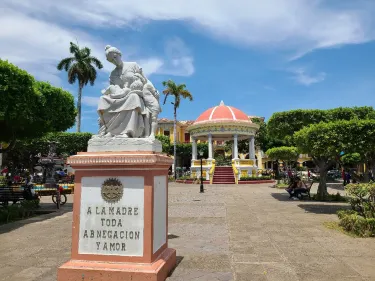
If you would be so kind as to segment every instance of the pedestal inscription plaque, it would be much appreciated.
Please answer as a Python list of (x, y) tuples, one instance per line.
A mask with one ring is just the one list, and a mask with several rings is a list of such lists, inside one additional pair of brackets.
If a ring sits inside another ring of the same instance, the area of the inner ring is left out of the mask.
[[(125, 256), (143, 256), (144, 206), (144, 177), (117, 177), (116, 179), (122, 186), (106, 186), (105, 183), (109, 179), (105, 177), (82, 177), (81, 194), (79, 244), (79, 254), (95, 254)], [(108, 201), (104, 195), (106, 191), (113, 198), (118, 200)], [(117, 194), (115, 190), (121, 188)]]

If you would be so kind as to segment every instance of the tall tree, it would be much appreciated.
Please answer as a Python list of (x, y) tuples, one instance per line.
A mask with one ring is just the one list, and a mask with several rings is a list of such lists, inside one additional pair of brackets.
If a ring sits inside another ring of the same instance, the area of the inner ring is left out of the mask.
[(319, 168), (320, 176), (320, 180), (318, 188), (318, 197), (323, 198), (327, 195), (326, 177), (329, 168), (340, 159), (342, 151), (346, 154), (357, 153), (361, 156), (365, 156), (368, 152), (373, 152), (375, 148), (375, 120), (371, 119), (365, 120), (354, 119), (350, 120), (341, 120), (333, 122), (323, 122), (304, 127), (303, 129), (295, 133), (293, 137), (299, 150), (303, 153), (308, 153)]
[(284, 167), (289, 165), (290, 166), (292, 161), (296, 161), (297, 160), (299, 155), (298, 151), (296, 147), (292, 147), (280, 146), (282, 147), (277, 147), (271, 148), (266, 151), (267, 156), (271, 159), (277, 162), (279, 161), (277, 160), (281, 160), (287, 165), (284, 165)]
[(70, 52), (73, 56), (61, 60), (56, 68), (59, 70), (64, 70), (68, 72), (68, 82), (73, 85), (78, 79), (78, 87), (79, 85), (78, 93), (77, 108), (78, 112), (77, 117), (77, 132), (81, 132), (81, 108), (82, 90), (89, 82), (92, 87), (97, 77), (97, 72), (94, 66), (100, 69), (104, 67), (98, 58), (91, 56), (91, 51), (88, 47), (81, 48), (77, 45), (71, 42), (70, 43)]
[(0, 149), (0, 153), (12, 149), (17, 140), (36, 137), (40, 137), (49, 132), (53, 132), (64, 131), (73, 126), (76, 114), (73, 96), (68, 92), (52, 86), (46, 82), (38, 82), (29, 74), (25, 71), (6, 61), (0, 61), (0, 141), (8, 144)]
[[(374, 107), (366, 107), (337, 108), (326, 110), (303, 110), (301, 109), (274, 113), (267, 124), (268, 131), (270, 136), (285, 141), (288, 145), (295, 146), (303, 153), (307, 153), (312, 157), (315, 164), (319, 167), (320, 177), (320, 182), (318, 190), (319, 197), (324, 198), (327, 193), (326, 180), (326, 176), (329, 168), (340, 159), (340, 152), (352, 153), (357, 152), (362, 155), (366, 154), (370, 156), (372, 151), (375, 151), (373, 146), (372, 150), (367, 146), (362, 145), (365, 149), (361, 149), (360, 145), (356, 146), (350, 146), (351, 143), (356, 143), (356, 139), (348, 139), (349, 135), (354, 137), (360, 139), (359, 135), (355, 136), (344, 126), (333, 127), (336, 131), (329, 132), (331, 124), (339, 124), (336, 122), (341, 122), (354, 120), (354, 123), (363, 120), (375, 120), (375, 112)], [(339, 145), (339, 140), (343, 140), (341, 133), (346, 133), (346, 137), (345, 141), (340, 142), (341, 148)], [(362, 151), (353, 150), (354, 147)], [(361, 136), (366, 134), (361, 131)]]
[(193, 100), (193, 97), (191, 93), (186, 89), (186, 85), (184, 84), (176, 84), (173, 80), (163, 81), (163, 86), (166, 88), (163, 90), (163, 94), (165, 94), (164, 104), (166, 103), (168, 96), (173, 96), (174, 98), (174, 102), (172, 102), (174, 109), (174, 172), (175, 170), (174, 174), (175, 180), (177, 176), (176, 171), (176, 163), (177, 151), (176, 147), (177, 139), (177, 110), (180, 106), (181, 98), (187, 99), (191, 101)]

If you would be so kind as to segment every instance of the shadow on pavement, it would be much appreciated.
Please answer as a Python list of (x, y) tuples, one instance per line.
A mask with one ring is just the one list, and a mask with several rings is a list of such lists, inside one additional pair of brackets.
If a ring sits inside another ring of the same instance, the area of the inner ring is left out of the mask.
[(179, 238), (179, 236), (172, 234), (168, 234), (168, 239), (174, 239)]
[(176, 268), (177, 268), (184, 258), (183, 256), (176, 256), (176, 264), (174, 268), (172, 269), (168, 275), (168, 277), (171, 277)]
[(276, 199), (280, 201), (293, 201), (293, 200), (289, 198), (289, 194), (286, 192), (282, 193), (271, 193), (271, 196)]
[(328, 188), (337, 190), (344, 191), (345, 189), (343, 185), (344, 184), (329, 184), (328, 182), (327, 186)]
[(329, 203), (325, 204), (302, 204), (296, 205), (307, 212), (318, 214), (335, 214), (338, 212), (337, 211), (345, 209), (350, 209), (351, 207), (347, 205), (334, 203), (334, 205), (330, 205)]
[(52, 204), (46, 203), (41, 203), (41, 207), (36, 211), (36, 215), (30, 218), (25, 219), (7, 223), (5, 224), (0, 225), (0, 234), (10, 232), (24, 226), (28, 224), (42, 221), (50, 219), (64, 214), (73, 210), (73, 203), (67, 203), (63, 205), (58, 211), (55, 204), (51, 203)]

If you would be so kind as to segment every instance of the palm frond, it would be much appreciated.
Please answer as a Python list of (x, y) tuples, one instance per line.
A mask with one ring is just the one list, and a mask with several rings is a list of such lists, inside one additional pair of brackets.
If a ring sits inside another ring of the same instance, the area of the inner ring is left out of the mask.
[(68, 81), (70, 84), (74, 84), (78, 78), (77, 64), (75, 64), (69, 69), (68, 74)]
[(89, 67), (88, 78), (89, 81), (91, 86), (93, 86), (97, 77), (97, 72), (95, 68), (90, 64), (87, 66)]
[(60, 70), (64, 69), (66, 72), (70, 68), (71, 64), (74, 60), (76, 58), (72, 57), (67, 57), (69, 58), (66, 58), (60, 61), (58, 65), (57, 64), (57, 69)]
[(93, 63), (98, 69), (102, 69), (103, 67), (103, 65), (100, 60), (95, 57), (91, 56), (87, 59), (89, 59), (89, 63), (91, 64)]
[(81, 49), (83, 57), (85, 58), (90, 57), (91, 51), (91, 49), (87, 47), (83, 47), (85, 48)]
[(80, 52), (79, 46), (72, 42), (70, 42), (70, 46), (69, 50), (71, 54), (75, 55)]
[(182, 90), (180, 93), (182, 97), (186, 99), (186, 98), (190, 100), (191, 101), (193, 101), (193, 97), (191, 93), (187, 90)]
[(166, 90), (165, 90), (162, 92), (166, 95), (165, 96), (164, 100), (163, 105), (166, 103), (167, 99), (168, 95), (169, 97), (169, 92)]

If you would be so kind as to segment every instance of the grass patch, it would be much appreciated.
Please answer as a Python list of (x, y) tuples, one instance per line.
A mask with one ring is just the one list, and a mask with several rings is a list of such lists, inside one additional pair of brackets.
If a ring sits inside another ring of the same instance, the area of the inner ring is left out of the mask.
[(342, 233), (353, 238), (359, 238), (361, 237), (351, 232), (346, 231), (343, 227), (340, 226), (338, 222), (334, 222), (330, 221), (331, 222), (323, 222), (323, 225), (327, 228), (331, 230), (334, 230)]
[(344, 196), (343, 196), (338, 192), (335, 194), (329, 194), (325, 197), (324, 198), (320, 198), (316, 195), (318, 194), (311, 194), (311, 199), (312, 201), (325, 202), (349, 202), (348, 197)]
[(288, 187), (290, 185), (286, 184), (281, 183), (277, 184), (274, 186), (279, 189), (284, 189)]

